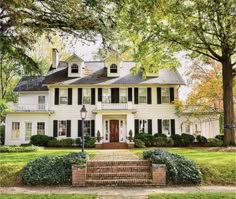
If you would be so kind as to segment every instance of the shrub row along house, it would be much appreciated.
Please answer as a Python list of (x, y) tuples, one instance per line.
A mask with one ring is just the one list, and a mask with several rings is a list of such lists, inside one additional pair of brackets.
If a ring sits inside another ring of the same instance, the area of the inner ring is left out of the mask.
[(102, 138), (101, 143), (129, 143), (129, 137), (131, 131), (133, 136), (141, 132), (150, 133), (148, 134), (162, 133), (168, 136), (176, 134), (187, 133), (191, 134), (198, 133), (208, 138), (213, 137), (219, 133), (219, 122), (218, 117), (213, 120), (206, 120), (202, 121), (197, 118), (189, 118), (187, 114), (177, 115), (173, 101), (178, 98), (178, 92), (180, 87), (184, 82), (179, 73), (167, 70), (161, 70), (157, 72), (146, 73), (146, 78), (142, 79), (142, 73), (132, 76), (130, 70), (135, 66), (135, 62), (123, 61), (115, 56), (111, 56), (104, 61), (83, 61), (81, 58), (74, 54), (65, 61), (59, 61), (59, 54), (57, 50), (53, 48), (53, 62), (48, 74), (41, 77), (22, 77), (15, 90), (19, 95), (18, 104), (12, 104), (12, 111), (7, 114), (6, 121), (6, 132), (5, 145), (18, 145), (29, 142), (31, 135), (43, 134), (61, 139), (67, 137), (76, 138), (81, 137), (83, 128), (80, 111), (84, 104), (88, 112), (84, 124), (84, 133), (96, 138), (98, 130)]

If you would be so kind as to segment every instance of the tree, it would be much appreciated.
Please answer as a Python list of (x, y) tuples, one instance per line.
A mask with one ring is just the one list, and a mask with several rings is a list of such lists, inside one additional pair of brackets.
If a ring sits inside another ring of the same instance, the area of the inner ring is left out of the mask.
[[(184, 50), (188, 52), (191, 57), (199, 57), (200, 55), (204, 58), (210, 58), (219, 62), (222, 66), (223, 88), (224, 110), (224, 124), (235, 124), (233, 102), (233, 83), (236, 73), (235, 65), (236, 65), (235, 57), (236, 51), (236, 4), (235, 0), (181, 0), (168, 0), (164, 1), (160, 0), (150, 0), (138, 1), (126, 0), (121, 4), (117, 13), (119, 31), (126, 39), (125, 43), (130, 45), (134, 50), (135, 60), (141, 62), (146, 71), (150, 65), (156, 66), (156, 68), (167, 67), (171, 68), (176, 67), (176, 62), (174, 53)], [(227, 145), (234, 145), (236, 138), (235, 133), (233, 129), (224, 129), (225, 138), (224, 143)]]
[(58, 32), (65, 37), (69, 35), (76, 37), (78, 39), (84, 39), (88, 41), (93, 41), (98, 34), (102, 34), (105, 37), (110, 34), (106, 34), (109, 28), (106, 29), (112, 21), (111, 17), (108, 13), (112, 11), (107, 4), (105, 0), (97, 1), (85, 0), (81, 1), (75, 0), (59, 0), (55, 1), (51, 0), (25, 0), (23, 1), (17, 0), (0, 1), (0, 52), (4, 54), (7, 53), (17, 61), (32, 69), (37, 68), (37, 62), (28, 55), (28, 51), (32, 48), (33, 45), (42, 34), (47, 33), (47, 35), (50, 39), (50, 33), (56, 33)]

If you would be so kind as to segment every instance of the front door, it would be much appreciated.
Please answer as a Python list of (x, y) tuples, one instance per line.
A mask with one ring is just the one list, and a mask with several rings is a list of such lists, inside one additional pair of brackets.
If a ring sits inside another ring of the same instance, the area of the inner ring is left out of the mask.
[(119, 120), (110, 120), (110, 142), (119, 142)]

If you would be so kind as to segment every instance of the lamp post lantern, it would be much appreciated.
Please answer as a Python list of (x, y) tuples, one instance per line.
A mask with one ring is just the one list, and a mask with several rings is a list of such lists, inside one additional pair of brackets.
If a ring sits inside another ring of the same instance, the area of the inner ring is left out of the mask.
[(80, 111), (82, 122), (82, 152), (84, 152), (84, 121), (86, 117), (87, 111), (85, 107), (85, 105), (83, 105)]

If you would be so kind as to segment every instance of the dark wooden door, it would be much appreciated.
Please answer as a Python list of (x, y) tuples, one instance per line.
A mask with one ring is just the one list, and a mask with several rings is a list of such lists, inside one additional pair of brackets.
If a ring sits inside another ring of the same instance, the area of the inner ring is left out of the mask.
[(110, 120), (110, 142), (119, 142), (119, 120)]

